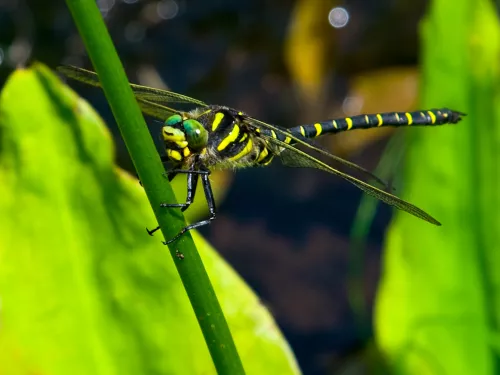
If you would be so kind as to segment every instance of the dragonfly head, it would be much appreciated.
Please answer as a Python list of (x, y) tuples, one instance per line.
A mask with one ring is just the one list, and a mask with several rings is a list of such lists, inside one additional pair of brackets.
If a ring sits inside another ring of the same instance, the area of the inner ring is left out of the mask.
[(199, 121), (181, 116), (179, 113), (168, 117), (162, 129), (162, 134), (168, 157), (172, 160), (179, 163), (192, 154), (201, 151), (207, 146), (208, 140), (208, 132)]
[(208, 139), (208, 133), (201, 123), (195, 119), (183, 118), (180, 114), (176, 114), (169, 117), (165, 122), (162, 132), (163, 139), (166, 144), (181, 149), (188, 147), (195, 152), (201, 150), (207, 145)]

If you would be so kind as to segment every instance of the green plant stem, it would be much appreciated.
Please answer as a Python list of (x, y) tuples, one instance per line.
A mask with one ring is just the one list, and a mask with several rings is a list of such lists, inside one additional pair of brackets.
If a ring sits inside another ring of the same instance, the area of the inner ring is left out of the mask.
[[(172, 238), (185, 224), (183, 216), (178, 210), (161, 209), (160, 202), (175, 202), (175, 197), (170, 185), (164, 176), (164, 169), (139, 108), (136, 102), (124, 71), (102, 18), (94, 0), (66, 0), (95, 69), (100, 79), (106, 96), (139, 176), (165, 238)], [(199, 323), (216, 369), (219, 374), (228, 374), (233, 375), (244, 374), (243, 367), (226, 321), (209, 279), (191, 236), (187, 234), (171, 245), (169, 249)], [(184, 260), (175, 256), (179, 251), (184, 255)], [(196, 359), (196, 352), (192, 356)]]

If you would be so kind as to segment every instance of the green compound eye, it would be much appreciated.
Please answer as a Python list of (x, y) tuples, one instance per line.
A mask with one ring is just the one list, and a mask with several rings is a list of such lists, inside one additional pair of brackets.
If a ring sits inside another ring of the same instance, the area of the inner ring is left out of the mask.
[(188, 119), (183, 122), (184, 129), (185, 135), (189, 145), (189, 148), (193, 150), (200, 150), (206, 147), (208, 139), (208, 133), (201, 123), (193, 119)]
[(165, 126), (174, 126), (182, 122), (183, 121), (181, 116), (178, 113), (167, 118), (165, 122)]

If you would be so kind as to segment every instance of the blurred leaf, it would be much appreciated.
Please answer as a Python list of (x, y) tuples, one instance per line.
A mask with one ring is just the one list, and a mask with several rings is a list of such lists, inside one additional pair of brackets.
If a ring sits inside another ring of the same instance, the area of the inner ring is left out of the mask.
[[(0, 219), (2, 232), (0, 236), (0, 374), (211, 374), (215, 372), (199, 327), (168, 251), (160, 242), (160, 236), (150, 237), (145, 232), (145, 225), (154, 225), (154, 217), (145, 195), (137, 181), (114, 167), (111, 139), (101, 121), (90, 107), (56, 79), (45, 67), (38, 66), (31, 70), (19, 70), (8, 81), (0, 99)], [(194, 236), (229, 323), (248, 374), (295, 374), (299, 372), (292, 354), (269, 314), (249, 288), (202, 238)], [(190, 254), (179, 254), (178, 262), (189, 262)]]
[[(373, 197), (363, 194), (357, 210), (350, 234), (350, 239), (348, 267), (348, 300), (356, 321), (356, 327), (358, 332), (358, 336), (364, 339), (372, 336), (372, 326), (370, 322), (371, 311), (367, 305), (366, 289), (367, 280), (365, 280), (365, 254), (368, 236), (378, 207), (381, 202)], [(374, 172), (374, 174), (383, 180), (391, 183), (398, 164), (401, 160), (404, 152), (404, 134), (400, 132), (390, 139)]]
[(492, 338), (497, 337), (500, 312), (498, 307), (500, 278), (498, 271), (500, 264), (500, 175), (499, 171), (500, 145), (499, 67), (500, 45), (500, 26), (492, 2), (485, 0), (434, 0), (430, 8), (430, 14), (423, 24), (423, 107), (448, 106), (468, 113), (466, 120), (456, 126), (415, 130), (409, 134), (410, 146), (405, 168), (406, 186), (404, 197), (426, 210), (443, 223), (443, 227), (434, 227), (399, 212), (388, 234), (385, 270), (378, 297), (376, 320), (379, 342), (398, 374), (492, 374), (500, 371), (497, 346)]

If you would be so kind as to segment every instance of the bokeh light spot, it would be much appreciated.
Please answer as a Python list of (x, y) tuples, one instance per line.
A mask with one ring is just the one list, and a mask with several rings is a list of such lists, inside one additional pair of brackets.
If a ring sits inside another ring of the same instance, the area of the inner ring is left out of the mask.
[(179, 11), (179, 6), (176, 1), (172, 0), (162, 0), (164, 1), (160, 1), (157, 5), (157, 12), (159, 17), (165, 20), (175, 18)]
[(345, 8), (340, 7), (336, 7), (332, 9), (331, 9), (328, 15), (328, 20), (331, 25), (335, 28), (341, 28), (346, 26), (349, 21), (349, 14)]

